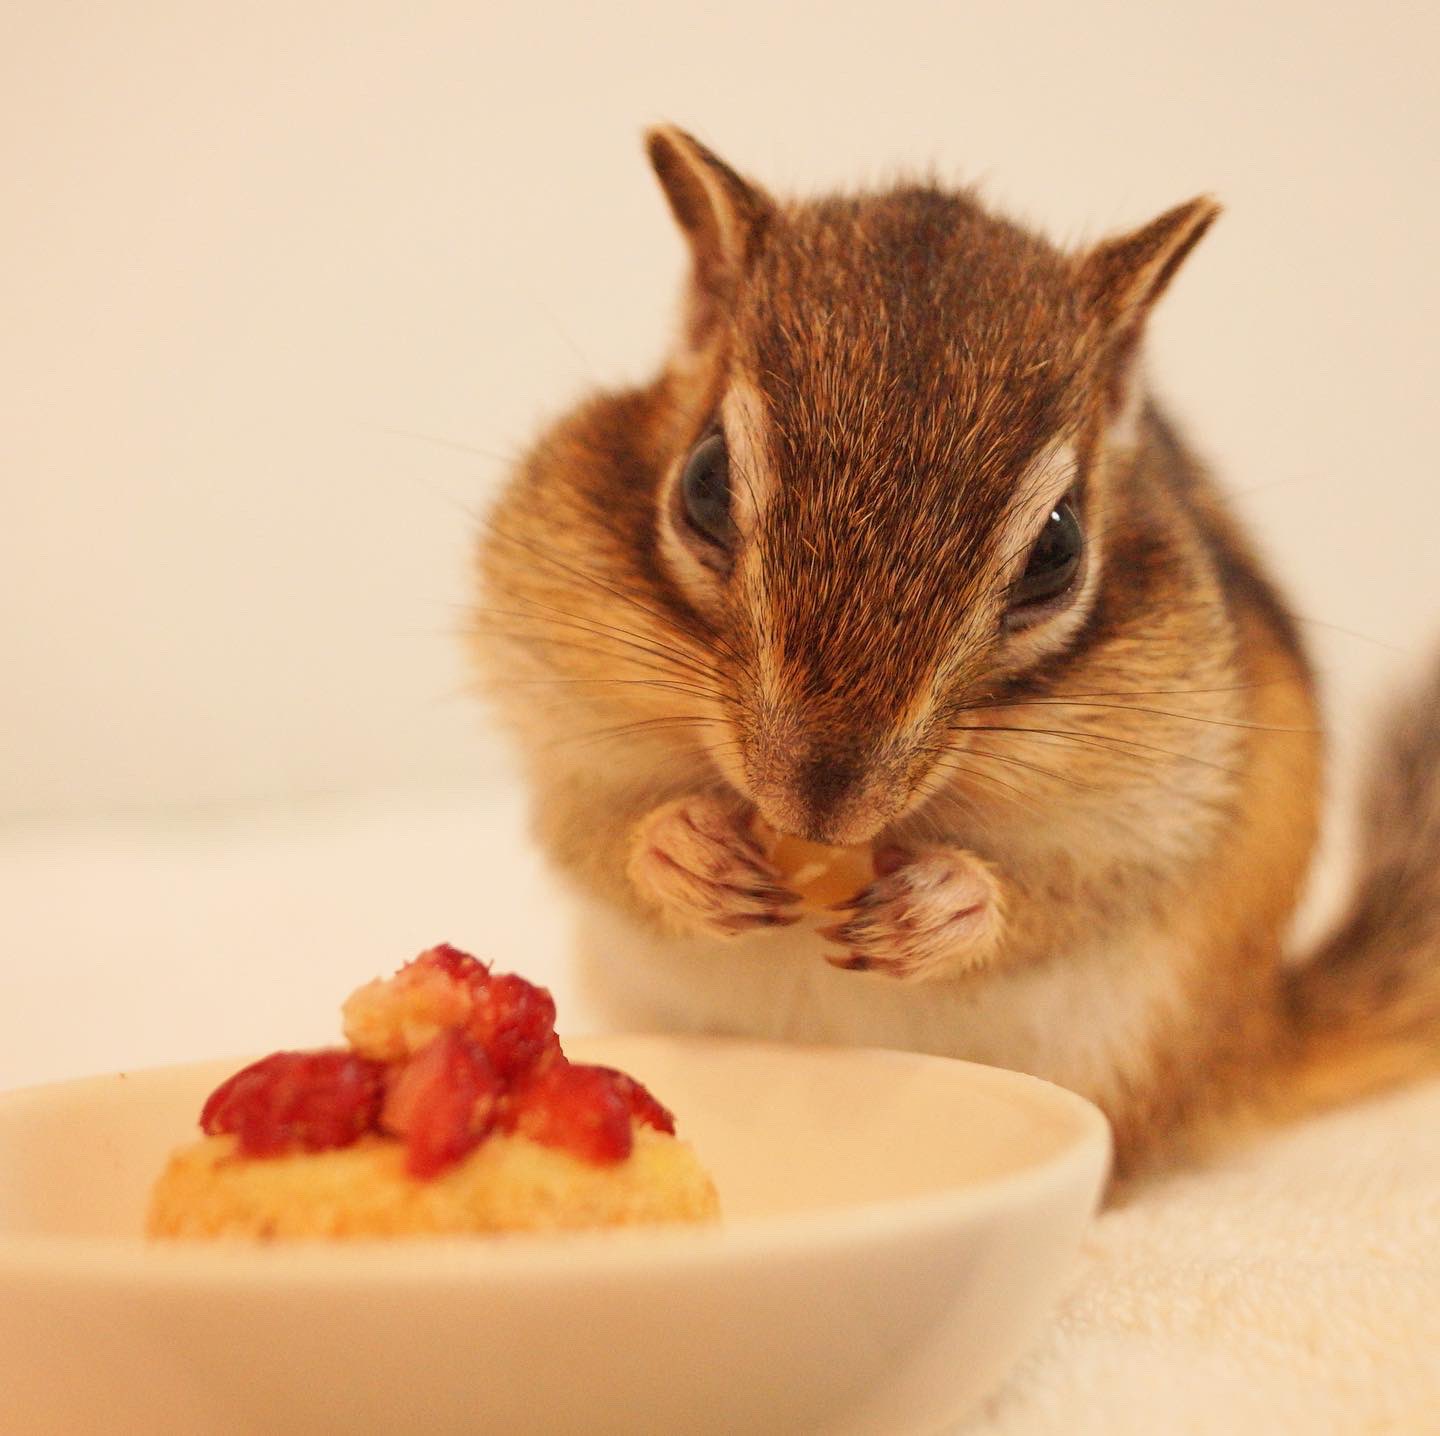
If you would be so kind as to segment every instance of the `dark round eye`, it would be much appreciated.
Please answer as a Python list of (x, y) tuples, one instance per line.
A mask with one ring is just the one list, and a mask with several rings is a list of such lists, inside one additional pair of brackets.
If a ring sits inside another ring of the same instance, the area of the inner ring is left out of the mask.
[(1029, 615), (1025, 610), (1039, 607), (1060, 597), (1074, 582), (1084, 550), (1084, 539), (1078, 518), (1068, 496), (1057, 504), (1048, 517), (1030, 553), (1026, 568), (1010, 596), (1010, 618), (1023, 622)]
[(728, 455), (723, 434), (717, 432), (705, 437), (694, 447), (686, 461), (679, 485), (682, 512), (690, 527), (704, 540), (722, 548), (728, 548), (734, 543), (735, 529), (732, 519)]

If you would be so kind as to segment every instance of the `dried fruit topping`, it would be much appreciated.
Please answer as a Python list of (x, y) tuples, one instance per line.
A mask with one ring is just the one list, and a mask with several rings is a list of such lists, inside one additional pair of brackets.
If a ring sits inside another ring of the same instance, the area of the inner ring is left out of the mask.
[(510, 1082), (560, 1057), (560, 1046), (554, 1030), (556, 1010), (549, 991), (511, 973), (495, 976), (474, 991), (474, 1006), (466, 1029), (482, 1044), (494, 1069)]
[(201, 1129), (210, 1135), (226, 1133), (238, 1136), (240, 1149), (246, 1156), (270, 1156), (298, 1150), (313, 1151), (348, 1146), (374, 1125), (382, 1101), (384, 1066), (343, 1048), (315, 1051), (279, 1052), (255, 1063), (228, 1079), (211, 1095), (201, 1112)]
[(515, 1092), (507, 1126), (540, 1144), (564, 1149), (576, 1155), (595, 1162), (618, 1162), (629, 1155), (633, 1143), (630, 1104), (613, 1079), (609, 1068), (561, 1063), (541, 1070)]
[(475, 989), (489, 981), (486, 965), (444, 943), (421, 954), (392, 977), (367, 983), (349, 996), (342, 1009), (345, 1035), (354, 1049), (378, 1061), (400, 1061), (424, 1047), (443, 1029), (464, 1026), (472, 1013)]
[(487, 1134), (493, 1124), (502, 1085), (478, 1042), (463, 1032), (450, 1028), (440, 1033), (421, 1051), (393, 1073), (380, 1114), (381, 1127), (405, 1140), (407, 1170), (416, 1177), (431, 1178), (465, 1157)]
[(344, 1005), (344, 1028), (352, 1049), (276, 1053), (234, 1075), (214, 1092), (202, 1110), (201, 1125), (206, 1134), (233, 1133), (248, 1157), (347, 1146), (367, 1131), (381, 1130), (404, 1141), (407, 1171), (419, 1178), (432, 1178), (464, 1158), (494, 1128), (513, 1131), (595, 1162), (620, 1161), (630, 1153), (635, 1121), (673, 1134), (674, 1118), (639, 1082), (611, 1068), (569, 1064), (554, 1030), (555, 1006), (549, 991), (513, 974), (492, 975), (487, 965), (446, 943), (424, 951), (389, 979), (373, 981), (354, 992)]
[(635, 1120), (670, 1135), (675, 1133), (674, 1115), (665, 1107), (640, 1083), (623, 1072), (605, 1067), (597, 1067), (593, 1069), (608, 1074), (618, 1094), (625, 1103), (630, 1114)]
[(441, 971), (455, 980), (470, 983), (482, 981), (488, 977), (490, 969), (488, 965), (447, 943), (442, 943), (425, 951), (401, 969), (401, 973), (418, 969), (433, 969)]

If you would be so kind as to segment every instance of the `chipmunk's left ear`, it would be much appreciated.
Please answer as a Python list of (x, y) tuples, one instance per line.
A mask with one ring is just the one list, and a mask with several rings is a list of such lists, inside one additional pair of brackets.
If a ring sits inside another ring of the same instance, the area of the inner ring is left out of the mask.
[(674, 216), (690, 246), (693, 267), (686, 317), (686, 340), (691, 347), (702, 347), (732, 299), (760, 236), (775, 212), (774, 202), (760, 187), (745, 179), (694, 137), (674, 126), (658, 126), (646, 132), (647, 153)]
[(1139, 229), (1101, 242), (1077, 259), (1077, 272), (1083, 296), (1098, 330), (1109, 371), (1113, 402), (1118, 406), (1123, 397), (1125, 375), (1140, 340), (1146, 317), (1194, 246), (1198, 243), (1220, 212), (1220, 205), (1209, 196), (1201, 196), (1174, 208)]

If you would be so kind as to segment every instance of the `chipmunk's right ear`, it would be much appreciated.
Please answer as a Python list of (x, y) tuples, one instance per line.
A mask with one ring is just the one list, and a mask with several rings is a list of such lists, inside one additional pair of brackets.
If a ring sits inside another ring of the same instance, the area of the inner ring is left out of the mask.
[(762, 189), (741, 177), (700, 142), (676, 127), (659, 125), (646, 133), (647, 153), (676, 220), (690, 244), (693, 267), (691, 292), (686, 314), (687, 340), (693, 348), (704, 347), (729, 303), (759, 239), (775, 211), (775, 204)]
[(1220, 207), (1210, 196), (1201, 196), (1173, 208), (1137, 230), (1107, 239), (1077, 259), (1077, 272), (1083, 294), (1100, 334), (1109, 405), (1113, 414), (1127, 409), (1127, 398), (1140, 398), (1131, 371), (1147, 316), (1180, 267), (1220, 213)]

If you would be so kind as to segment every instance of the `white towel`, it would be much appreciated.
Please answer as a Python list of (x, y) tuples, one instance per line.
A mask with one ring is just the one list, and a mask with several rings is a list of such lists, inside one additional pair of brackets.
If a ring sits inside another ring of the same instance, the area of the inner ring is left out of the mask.
[(1139, 1187), (1124, 1206), (1102, 1215), (1088, 1239), (1067, 1296), (1048, 1331), (980, 1416), (959, 1428), (966, 1436), (1271, 1436), (1356, 1436), (1360, 1433), (1440, 1434), (1440, 1084), (1432, 1083), (1283, 1130), (1220, 1163)]

